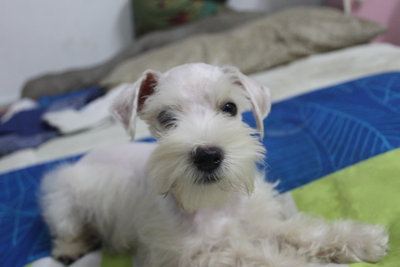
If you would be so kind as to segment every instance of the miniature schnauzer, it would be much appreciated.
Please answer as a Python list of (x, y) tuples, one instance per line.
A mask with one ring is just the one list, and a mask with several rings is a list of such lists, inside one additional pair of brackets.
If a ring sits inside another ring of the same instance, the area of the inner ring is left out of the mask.
[[(287, 215), (272, 186), (265, 181), (263, 173), (258, 170), (257, 163), (263, 162), (264, 148), (258, 140), (263, 133), (263, 120), (270, 111), (270, 96), (267, 88), (258, 84), (233, 67), (218, 67), (200, 63), (193, 63), (175, 67), (164, 73), (147, 70), (139, 80), (117, 98), (112, 108), (115, 115), (133, 137), (135, 132), (135, 123), (137, 116), (148, 123), (150, 132), (158, 140), (158, 144), (140, 143), (124, 144), (98, 150), (88, 154), (75, 164), (63, 166), (45, 176), (41, 188), (41, 201), (43, 213), (53, 238), (52, 256), (67, 265), (83, 255), (101, 246), (114, 251), (136, 253), (135, 265), (145, 267), (236, 267), (240, 266), (291, 267), (307, 266), (311, 263), (319, 262), (323, 263), (376, 262), (386, 254), (388, 243), (388, 236), (384, 227), (345, 220), (328, 222), (301, 214)], [(241, 114), (247, 110), (252, 110), (258, 129), (251, 128), (242, 121)]]

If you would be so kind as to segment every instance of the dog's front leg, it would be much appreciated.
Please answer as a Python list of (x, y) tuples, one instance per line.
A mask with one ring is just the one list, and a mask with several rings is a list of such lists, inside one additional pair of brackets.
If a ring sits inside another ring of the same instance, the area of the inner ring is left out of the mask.
[(297, 214), (279, 224), (275, 232), (278, 236), (278, 240), (296, 248), (299, 254), (306, 257), (311, 261), (316, 262), (325, 262), (346, 263), (363, 261), (368, 262), (376, 262), (386, 255), (388, 247), (388, 236), (385, 228), (379, 225), (370, 225), (347, 220), (337, 221), (330, 223), (320, 219), (311, 218), (301, 214)]

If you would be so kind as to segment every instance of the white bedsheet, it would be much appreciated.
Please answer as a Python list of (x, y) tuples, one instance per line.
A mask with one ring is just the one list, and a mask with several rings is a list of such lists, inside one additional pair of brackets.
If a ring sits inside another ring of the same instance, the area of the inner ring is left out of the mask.
[(357, 46), (324, 54), (314, 55), (304, 59), (296, 61), (288, 65), (282, 66), (269, 71), (262, 72), (252, 75), (257, 81), (270, 87), (273, 102), (278, 101), (328, 86), (365, 76), (390, 71), (400, 71), (400, 47), (387, 44), (374, 43)]
[[(400, 71), (400, 48), (389, 44), (367, 44), (328, 53), (313, 56), (270, 70), (252, 75), (257, 81), (270, 87), (273, 103), (287, 98), (334, 84), (364, 76), (376, 73), (391, 71)], [(4, 157), (0, 161), (0, 173), (41, 163), (63, 157), (86, 152), (94, 148), (127, 141), (130, 139), (119, 124), (110, 122), (109, 124), (81, 133), (63, 136), (47, 142), (36, 149), (27, 149), (16, 152)], [(136, 139), (150, 136), (147, 127), (143, 121), (138, 121)]]

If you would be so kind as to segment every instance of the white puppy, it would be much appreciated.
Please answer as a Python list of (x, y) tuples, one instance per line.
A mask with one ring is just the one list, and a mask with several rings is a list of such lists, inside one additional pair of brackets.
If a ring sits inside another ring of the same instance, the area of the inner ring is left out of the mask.
[(91, 152), (76, 164), (64, 166), (48, 174), (42, 182), (42, 202), (43, 214), (53, 237), (53, 257), (67, 264), (100, 245), (115, 251), (128, 251), (136, 253), (135, 264), (142, 267), (235, 266), (284, 266), (288, 267), (307, 266), (308, 262), (352, 262), (359, 261), (376, 262), (386, 254), (388, 237), (384, 227), (346, 221), (329, 223), (300, 214), (287, 217), (271, 186), (264, 181), (264, 175), (258, 171), (256, 163), (263, 161), (264, 149), (258, 140), (256, 132), (241, 121), (241, 112), (251, 109), (257, 122), (258, 133), (263, 134), (263, 120), (270, 110), (270, 99), (268, 89), (258, 84), (232, 67), (223, 68), (198, 63), (179, 66), (164, 73), (148, 71), (129, 89), (120, 95), (113, 106), (114, 112), (133, 137), (135, 130), (136, 115), (147, 122), (151, 132), (158, 140), (158, 144), (126, 144)]

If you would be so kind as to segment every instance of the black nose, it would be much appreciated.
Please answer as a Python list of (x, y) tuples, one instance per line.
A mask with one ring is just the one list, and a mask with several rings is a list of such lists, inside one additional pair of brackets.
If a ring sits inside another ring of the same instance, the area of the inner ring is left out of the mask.
[(192, 159), (194, 164), (199, 170), (210, 173), (219, 167), (223, 159), (223, 152), (220, 148), (212, 146), (213, 147), (207, 146), (197, 146), (192, 152)]

